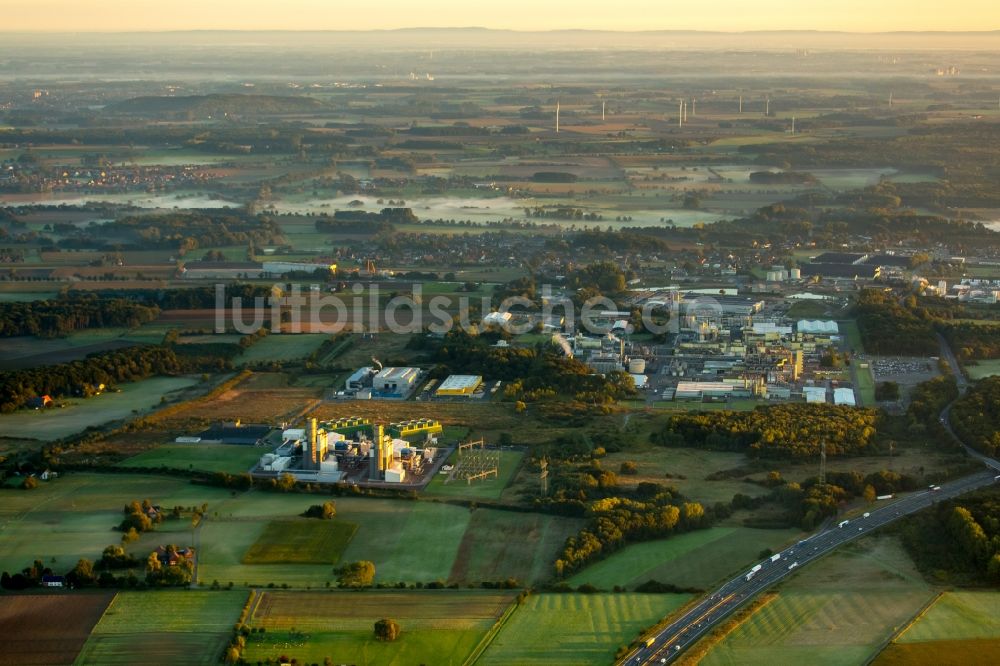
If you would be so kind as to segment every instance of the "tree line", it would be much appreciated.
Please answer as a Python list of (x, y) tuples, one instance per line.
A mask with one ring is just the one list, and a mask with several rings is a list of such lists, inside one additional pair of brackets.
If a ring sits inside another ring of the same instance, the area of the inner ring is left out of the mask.
[(920, 569), (946, 582), (1000, 584), (1000, 499), (995, 491), (987, 490), (974, 495), (940, 503), (931, 509), (909, 518), (900, 529), (905, 546)]
[(0, 413), (10, 413), (23, 406), (31, 399), (38, 396), (62, 397), (87, 394), (91, 387), (102, 384), (106, 386), (143, 379), (156, 375), (176, 375), (196, 368), (184, 362), (170, 349), (157, 346), (138, 346), (89, 356), (83, 360), (28, 369), (0, 373)]
[(971, 387), (953, 406), (950, 413), (950, 422), (960, 439), (979, 451), (993, 458), (1000, 452), (1000, 377), (990, 377), (981, 380)]
[(31, 335), (45, 338), (60, 337), (75, 331), (91, 328), (134, 328), (156, 319), (160, 313), (159, 307), (121, 298), (108, 298), (90, 295), (29, 302), (0, 302), (0, 337), (25, 336)]
[(819, 454), (821, 442), (825, 442), (827, 455), (855, 455), (870, 452), (875, 448), (878, 419), (878, 412), (873, 409), (861, 409), (839, 405), (807, 404), (781, 404), (761, 407), (745, 412), (724, 411), (694, 412), (669, 416), (664, 428), (651, 434), (650, 439), (654, 444), (671, 447), (694, 447), (728, 451), (741, 451), (753, 456), (782, 458), (811, 457)]

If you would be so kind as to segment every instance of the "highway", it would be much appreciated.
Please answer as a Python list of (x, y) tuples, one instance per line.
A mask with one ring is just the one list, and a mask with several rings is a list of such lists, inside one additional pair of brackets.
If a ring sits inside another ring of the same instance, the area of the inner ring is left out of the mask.
[(1000, 481), (1000, 470), (993, 469), (972, 475), (947, 483), (910, 494), (869, 512), (866, 517), (855, 518), (817, 533), (776, 554), (776, 558), (758, 562), (759, 569), (751, 575), (751, 568), (727, 582), (680, 617), (654, 635), (644, 638), (652, 640), (651, 644), (635, 649), (618, 663), (627, 665), (669, 663), (710, 631), (721, 621), (758, 594), (804, 566), (844, 544), (910, 514), (923, 510), (944, 499), (952, 498)]
[[(951, 429), (949, 418), (951, 403), (940, 414), (940, 421), (949, 434), (962, 444), (969, 455), (984, 463), (988, 470), (902, 496), (849, 521), (842, 521), (801, 541), (777, 554), (752, 566), (714, 591), (657, 633), (643, 637), (644, 644), (633, 650), (617, 663), (623, 666), (670, 663), (739, 608), (757, 595), (806, 565), (846, 543), (911, 514), (921, 511), (942, 500), (956, 497), (1000, 481), (1000, 462), (981, 454), (962, 443)], [(942, 354), (949, 362), (958, 382), (960, 393), (964, 393), (967, 384), (951, 351), (942, 338)]]

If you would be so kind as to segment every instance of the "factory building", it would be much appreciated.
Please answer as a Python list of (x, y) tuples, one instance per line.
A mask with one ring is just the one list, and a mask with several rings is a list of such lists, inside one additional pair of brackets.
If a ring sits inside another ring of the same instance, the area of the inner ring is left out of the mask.
[(336, 264), (315, 263), (307, 262), (279, 262), (272, 261), (263, 263), (261, 269), (261, 273), (268, 276), (279, 276), (295, 272), (313, 273), (319, 269), (331, 274), (336, 273), (337, 268)]
[(827, 403), (827, 387), (805, 386), (802, 390), (803, 395), (807, 403)]
[(420, 369), (413, 367), (384, 367), (372, 379), (372, 386), (374, 390), (387, 395), (406, 396), (412, 391), (420, 376)]
[(439, 433), (443, 430), (441, 423), (437, 420), (431, 419), (416, 419), (414, 420), (392, 423), (388, 427), (388, 433), (395, 438), (404, 439), (414, 436), (425, 435), (429, 435)]
[(796, 325), (797, 332), (803, 334), (834, 335), (839, 334), (839, 327), (836, 321), (810, 320), (799, 320)]
[(336, 433), (346, 436), (353, 436), (362, 431), (369, 431), (372, 427), (371, 420), (366, 418), (356, 417), (344, 417), (337, 419), (323, 422), (322, 425), (325, 430), (329, 432)]
[(471, 396), (482, 385), (483, 381), (482, 376), (474, 375), (449, 375), (441, 384), (434, 393), (438, 396), (446, 397), (449, 396)]
[(359, 391), (372, 385), (372, 378), (375, 373), (373, 366), (367, 366), (358, 369), (346, 380), (345, 385), (346, 390), (354, 392)]
[(856, 402), (854, 390), (851, 388), (835, 388), (833, 392), (834, 404), (839, 405), (856, 406)]
[(763, 301), (748, 297), (729, 295), (711, 295), (688, 292), (683, 295), (681, 303), (684, 312), (688, 315), (688, 308), (697, 311), (703, 309), (712, 310), (722, 314), (748, 317), (758, 313), (763, 309), (764, 305)]

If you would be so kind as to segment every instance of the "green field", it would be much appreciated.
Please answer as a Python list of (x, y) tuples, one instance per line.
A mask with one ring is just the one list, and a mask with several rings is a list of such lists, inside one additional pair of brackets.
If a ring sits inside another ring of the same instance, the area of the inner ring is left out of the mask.
[(75, 662), (80, 665), (149, 664), (213, 664), (218, 663), (247, 597), (247, 592), (221, 591), (204, 592), (186, 590), (170, 591), (120, 592), (108, 607)]
[(862, 542), (845, 547), (805, 569), (779, 588), (777, 598), (756, 612), (711, 649), (701, 663), (706, 666), (798, 663), (844, 665), (862, 664), (876, 654), (891, 635), (910, 620), (933, 596), (933, 592), (923, 580), (896, 539), (889, 538), (869, 538)]
[(198, 443), (200, 444), (164, 444), (134, 456), (118, 464), (119, 467), (132, 468), (153, 468), (164, 467), (168, 468), (212, 472), (244, 473), (253, 467), (264, 452), (261, 448), (250, 446)]
[(330, 336), (322, 334), (283, 334), (269, 335), (260, 340), (238, 357), (237, 362), (244, 365), (274, 361), (283, 362), (306, 358), (316, 351)]
[[(515, 475), (524, 456), (523, 452), (515, 451), (500, 451), (500, 460), (498, 476), (475, 480), (470, 483), (464, 480), (458, 479), (447, 481), (449, 475), (440, 473), (435, 476), (423, 493), (431, 496), (454, 497), (460, 497), (474, 499), (500, 499), (502, 493)], [(448, 460), (448, 464), (455, 464), (459, 461), (458, 453), (454, 452)]]
[[(144, 498), (165, 506), (208, 506), (203, 520), (195, 530), (189, 518), (167, 519), (127, 549), (142, 560), (159, 544), (195, 545), (198, 553), (198, 579), (204, 586), (216, 580), (223, 584), (287, 585), (318, 588), (337, 581), (331, 564), (341, 550), (340, 561), (370, 560), (376, 564), (376, 580), (384, 583), (448, 581), (473, 582), (515, 579), (527, 583), (549, 578), (551, 566), (567, 537), (581, 527), (582, 521), (539, 514), (468, 508), (445, 503), (353, 497), (337, 497), (337, 521), (297, 519), (311, 505), (323, 500), (318, 495), (269, 493), (256, 490), (235, 494), (228, 489), (192, 484), (183, 478), (122, 473), (111, 475), (69, 473), (29, 491), (5, 490), (0, 506), (0, 528), (5, 544), (0, 551), (0, 570), (18, 571), (40, 557), (57, 570), (68, 571), (81, 556), (95, 561), (106, 546), (118, 542), (120, 535), (113, 529), (121, 520), (123, 505)], [(274, 534), (274, 523), (301, 522), (322, 531), (343, 521), (358, 526), (352, 537), (342, 531), (317, 537), (310, 556), (300, 560), (272, 550), (244, 559), (255, 543), (284, 543), (293, 533)], [(331, 548), (333, 554), (314, 555), (321, 548)]]
[(924, 615), (896, 640), (900, 643), (926, 642), (944, 640), (985, 639), (1000, 639), (1000, 592), (990, 591), (972, 591), (968, 592), (947, 592), (941, 595)]
[[(265, 633), (252, 633), (243, 656), (250, 663), (284, 655), (301, 663), (322, 663), (327, 656), (335, 663), (378, 666), (408, 666), (413, 664), (458, 665), (469, 655), (511, 603), (514, 595), (508, 592), (439, 590), (435, 591), (373, 591), (361, 593), (330, 592), (318, 593), (266, 593), (252, 615), (251, 627), (265, 629)], [(373, 634), (374, 622), (389, 616), (399, 623), (402, 635), (394, 642), (384, 643), (375, 640)]]
[(822, 319), (831, 317), (839, 308), (827, 301), (803, 300), (798, 300), (789, 308), (785, 315), (788, 319)]
[(573, 587), (588, 583), (606, 591), (617, 585), (630, 588), (651, 579), (684, 587), (692, 586), (708, 588), (739, 570), (756, 562), (761, 551), (766, 548), (776, 550), (799, 534), (792, 530), (763, 530), (738, 527), (713, 527), (659, 540), (629, 545), (620, 551), (572, 576), (567, 582)]
[(242, 561), (247, 564), (334, 564), (338, 562), (342, 553), (358, 528), (357, 524), (339, 520), (304, 519), (271, 521), (245, 555)]
[(675, 487), (687, 497), (704, 503), (727, 502), (737, 493), (755, 496), (766, 494), (767, 488), (743, 481), (743, 476), (710, 481), (704, 479), (713, 473), (746, 466), (748, 460), (743, 453), (712, 451), (690, 448), (650, 447), (609, 454), (602, 461), (602, 467), (617, 472), (624, 461), (636, 463), (638, 473), (634, 475), (619, 475), (619, 483), (624, 484), (637, 484), (643, 482), (655, 482)]
[(976, 380), (1000, 374), (1000, 359), (993, 359), (989, 360), (977, 360), (974, 364), (968, 363), (963, 367), (970, 379)]
[(875, 384), (871, 368), (869, 367), (856, 367), (857, 387), (857, 391), (861, 407), (868, 407), (876, 405), (875, 394)]
[[(427, 502), (410, 502), (356, 498), (337, 498), (338, 518), (360, 525), (341, 557), (342, 561), (370, 560), (376, 564), (376, 580), (386, 582), (447, 580), (471, 516), (467, 508)], [(270, 583), (317, 587), (336, 580), (331, 566), (322, 564), (279, 564), (257, 565), (244, 563), (244, 556), (261, 537), (271, 521), (296, 517), (317, 501), (317, 497), (252, 492), (221, 504), (200, 529), (201, 557), (199, 561), (199, 577), (202, 582), (215, 580), (264, 585)]]
[[(213, 507), (230, 498), (230, 490), (194, 485), (185, 479), (143, 475), (68, 474), (54, 480), (43, 482), (33, 491), (4, 491), (0, 506), (0, 532), (3, 536), (3, 546), (0, 550), (0, 570), (18, 571), (39, 557), (56, 571), (68, 571), (82, 556), (95, 562), (107, 545), (119, 543), (120, 535), (112, 529), (122, 520), (122, 507), (128, 502), (147, 498), (164, 506), (192, 506), (206, 503)], [(129, 552), (144, 560), (154, 547), (163, 543), (190, 544), (192, 536), (189, 519), (167, 519), (152, 532), (144, 533), (140, 540), (129, 546)]]
[(198, 379), (187, 377), (154, 377), (149, 379), (121, 385), (121, 393), (109, 392), (90, 398), (73, 398), (59, 401), (66, 407), (52, 407), (42, 410), (23, 409), (14, 413), (0, 415), (0, 428), (7, 437), (51, 441), (81, 432), (88, 427), (102, 425), (109, 422), (132, 417), (139, 413), (150, 411), (159, 405), (162, 397), (198, 384)]
[(583, 666), (587, 664), (612, 664), (615, 650), (637, 638), (639, 632), (664, 618), (688, 600), (688, 595), (650, 594), (546, 594), (532, 595), (509, 619), (477, 663), (486, 666), (504, 666), (515, 664)]
[(523, 585), (549, 579), (553, 574), (553, 563), (568, 537), (575, 535), (585, 524), (583, 520), (542, 514), (477, 509), (472, 515), (468, 528), (462, 540), (449, 576), (449, 582), (475, 583), (513, 578)]
[(845, 337), (848, 349), (852, 350), (857, 354), (864, 354), (864, 347), (861, 338), (861, 334), (855, 319), (838, 321), (841, 334)]

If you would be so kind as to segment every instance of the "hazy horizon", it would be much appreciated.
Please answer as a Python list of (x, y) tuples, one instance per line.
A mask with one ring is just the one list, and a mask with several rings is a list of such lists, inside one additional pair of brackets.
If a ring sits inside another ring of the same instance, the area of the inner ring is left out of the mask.
[(885, 0), (874, 5), (864, 0), (850, 0), (818, 6), (785, 0), (761, 0), (751, 4), (736, 0), (723, 0), (709, 5), (695, 7), (651, 0), (621, 0), (613, 5), (581, 7), (579, 3), (561, 2), (536, 3), (529, 0), (508, 0), (503, 11), (486, 15), (481, 7), (456, 0), (435, 0), (417, 5), (403, 0), (389, 0), (361, 9), (352, 4), (314, 0), (287, 0), (279, 6), (257, 0), (218, 0), (207, 4), (193, 0), (176, 0), (168, 6), (153, 0), (116, 0), (86, 4), (60, 0), (0, 0), (7, 32), (134, 32), (196, 30), (387, 30), (419, 27), (450, 28), (479, 27), (506, 30), (611, 30), (615, 31), (686, 30), (733, 32), (784, 30), (811, 30), (871, 33), (905, 31), (987, 31), (1000, 29), (1000, 9), (990, 0), (958, 0), (942, 11), (940, 3), (923, 0)]

